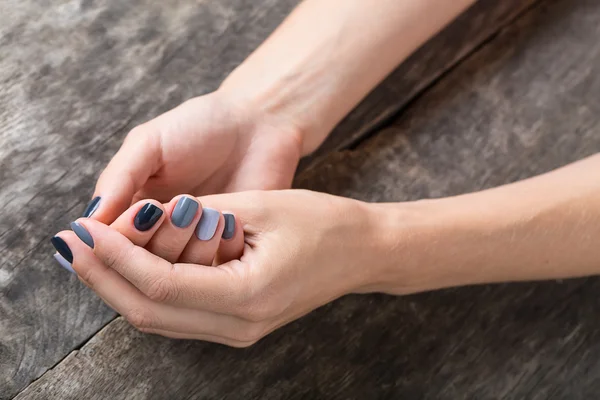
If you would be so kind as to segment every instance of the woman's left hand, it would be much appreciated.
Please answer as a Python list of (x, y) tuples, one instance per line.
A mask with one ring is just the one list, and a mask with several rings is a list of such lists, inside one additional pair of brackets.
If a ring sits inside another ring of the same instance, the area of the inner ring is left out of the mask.
[(383, 208), (358, 201), (300, 190), (247, 192), (203, 197), (199, 199), (204, 206), (230, 211), (235, 215), (238, 230), (242, 229), (246, 239), (238, 241), (244, 247), (241, 259), (214, 266), (176, 263), (172, 264), (141, 247), (136, 246), (115, 230), (95, 220), (87, 219), (78, 220), (93, 237), (94, 249), (89, 248), (70, 231), (59, 233), (73, 252), (73, 267), (81, 280), (138, 329), (171, 337), (200, 339), (241, 347), (250, 345), (272, 331), (320, 306), (348, 293), (385, 290), (385, 270), (397, 244), (390, 240), (390, 217)]

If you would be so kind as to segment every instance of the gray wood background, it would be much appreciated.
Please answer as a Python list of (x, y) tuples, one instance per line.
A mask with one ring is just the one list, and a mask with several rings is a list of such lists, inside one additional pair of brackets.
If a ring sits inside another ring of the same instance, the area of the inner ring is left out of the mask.
[[(106, 307), (75, 279), (52, 263), (49, 237), (78, 215), (90, 196), (95, 178), (129, 129), (190, 97), (211, 91), (295, 6), (294, 0), (228, 1), (60, 1), (52, 2), (0, 0), (0, 398), (34, 399), (375, 398), (531, 398), (596, 399), (600, 376), (599, 280), (594, 278), (560, 282), (510, 284), (456, 289), (399, 298), (379, 295), (345, 297), (283, 328), (246, 350), (205, 343), (172, 340), (138, 333)], [(483, 0), (427, 45), (387, 79), (338, 127), (321, 151), (303, 163), (294, 186), (372, 201), (397, 201), (449, 195), (495, 186), (544, 172), (600, 150), (600, 44), (600, 3), (593, 0), (556, 0), (534, 1)]]

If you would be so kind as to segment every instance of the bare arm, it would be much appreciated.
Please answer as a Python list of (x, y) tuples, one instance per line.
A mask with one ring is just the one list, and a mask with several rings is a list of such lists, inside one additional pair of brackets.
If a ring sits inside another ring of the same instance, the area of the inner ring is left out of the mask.
[(289, 188), (300, 158), (316, 149), (340, 120), (380, 81), (398, 64), (475, 0), (305, 0), (273, 34), (230, 75), (216, 92), (188, 100), (180, 106), (134, 129), (99, 178), (91, 201), (83, 215), (110, 224), (136, 199), (149, 198), (167, 201), (178, 193), (201, 194)]
[(360, 0), (306, 0), (294, 11), (263, 45), (258, 48), (246, 61), (237, 68), (223, 84), (221, 89), (254, 104), (258, 104), (270, 114), (292, 120), (300, 133), (304, 155), (316, 149), (338, 122), (389, 73), (419, 47), (474, 2), (474, 0), (379, 0), (375, 2)]
[[(72, 251), (73, 268), (84, 281), (140, 329), (173, 337), (209, 340), (236, 346), (248, 346), (273, 330), (336, 298), (351, 292), (382, 292), (404, 294), (446, 287), (505, 281), (552, 279), (600, 274), (600, 154), (548, 174), (494, 189), (450, 198), (406, 203), (370, 204), (320, 193), (299, 190), (246, 192), (203, 197), (202, 203), (216, 209), (231, 210), (243, 225), (244, 239), (236, 241), (243, 251), (243, 258), (214, 267), (195, 264), (172, 264), (140, 247), (135, 246), (119, 232), (92, 220), (79, 220), (93, 238), (93, 249), (76, 238), (74, 232), (60, 232), (60, 236)], [(133, 218), (124, 218), (130, 225)]]
[(523, 181), (476, 193), (437, 200), (428, 200), (405, 204), (373, 205), (388, 215), (388, 228), (397, 233), (389, 236), (388, 247), (393, 258), (386, 266), (384, 290), (395, 294), (455, 286), (493, 282), (552, 279), (600, 274), (600, 155), (596, 155), (552, 172)]

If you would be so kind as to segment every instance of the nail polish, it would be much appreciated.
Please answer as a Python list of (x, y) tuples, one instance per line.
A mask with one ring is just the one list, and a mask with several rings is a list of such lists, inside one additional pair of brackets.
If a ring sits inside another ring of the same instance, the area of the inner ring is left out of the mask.
[(72, 267), (71, 263), (68, 262), (64, 257), (57, 253), (56, 252), (53, 257), (63, 268), (70, 272), (74, 274), (76, 274), (76, 273)]
[(87, 218), (91, 217), (98, 208), (100, 204), (101, 196), (97, 196), (89, 202), (84, 211), (82, 215), (83, 218)]
[(199, 206), (197, 202), (190, 197), (184, 196), (179, 199), (172, 213), (171, 218), (172, 223), (176, 226), (180, 228), (185, 228), (189, 226), (195, 217)]
[(196, 235), (199, 240), (206, 241), (211, 240), (214, 236), (219, 222), (220, 216), (220, 212), (217, 210), (209, 208), (203, 208), (202, 216), (197, 226)]
[(163, 211), (158, 207), (151, 203), (148, 203), (139, 210), (134, 219), (134, 227), (140, 231), (146, 231), (152, 228), (162, 215)]
[(72, 231), (77, 235), (79, 239), (91, 248), (93, 249), (94, 247), (94, 243), (93, 238), (86, 228), (81, 224), (78, 222), (73, 222), (70, 224)]
[(73, 256), (71, 251), (66, 242), (61, 238), (57, 236), (54, 236), (51, 240), (52, 243), (56, 250), (64, 259), (70, 263), (74, 262), (73, 261)]
[(234, 236), (235, 230), (235, 218), (233, 214), (227, 213), (223, 213), (224, 218), (225, 222), (224, 230), (222, 236), (223, 239), (230, 239)]

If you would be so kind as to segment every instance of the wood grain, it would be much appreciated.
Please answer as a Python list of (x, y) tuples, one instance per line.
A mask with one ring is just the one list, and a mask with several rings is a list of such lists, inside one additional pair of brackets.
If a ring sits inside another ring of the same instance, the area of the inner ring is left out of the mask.
[[(53, 263), (49, 235), (67, 227), (67, 223), (78, 216), (89, 198), (96, 176), (118, 148), (124, 136), (132, 127), (173, 107), (188, 98), (214, 90), (225, 76), (247, 56), (278, 24), (296, 4), (297, 0), (266, 0), (247, 2), (241, 0), (205, 1), (180, 0), (165, 2), (146, 0), (116, 1), (62, 0), (41, 5), (35, 0), (5, 0), (0, 3), (0, 222), (0, 399), (10, 398), (83, 343), (115, 316), (91, 293)], [(364, 128), (390, 114), (464, 55), (479, 45), (534, 0), (481, 0), (478, 5), (429, 44), (385, 82), (334, 132), (330, 143), (308, 161), (315, 161), (332, 149), (367, 132)]]
[[(335, 150), (351, 147), (363, 138), (378, 131), (382, 126), (387, 124), (425, 89), (448, 71), (525, 10), (537, 2), (536, 0), (479, 0), (476, 4), (409, 58), (393, 72), (358, 105), (335, 129), (319, 149), (301, 162), (299, 170), (303, 170), (318, 162), (326, 155)], [(402, 42), (400, 37), (398, 43)]]
[[(456, 289), (397, 298), (379, 295), (344, 297), (277, 331), (253, 347), (242, 351), (200, 342), (178, 341), (140, 334), (119, 318), (20, 394), (17, 399), (141, 398), (146, 399), (183, 398), (193, 399), (316, 398), (428, 398), (437, 399), (480, 398), (587, 399), (596, 397), (600, 369), (599, 278), (555, 282), (510, 284)], [(551, 0), (535, 8), (452, 71), (416, 101), (387, 128), (348, 151), (333, 154), (299, 176), (295, 186), (373, 201), (397, 201), (457, 194), (502, 184), (550, 170), (600, 150), (600, 46), (597, 40), (600, 28), (600, 3), (593, 0)]]

